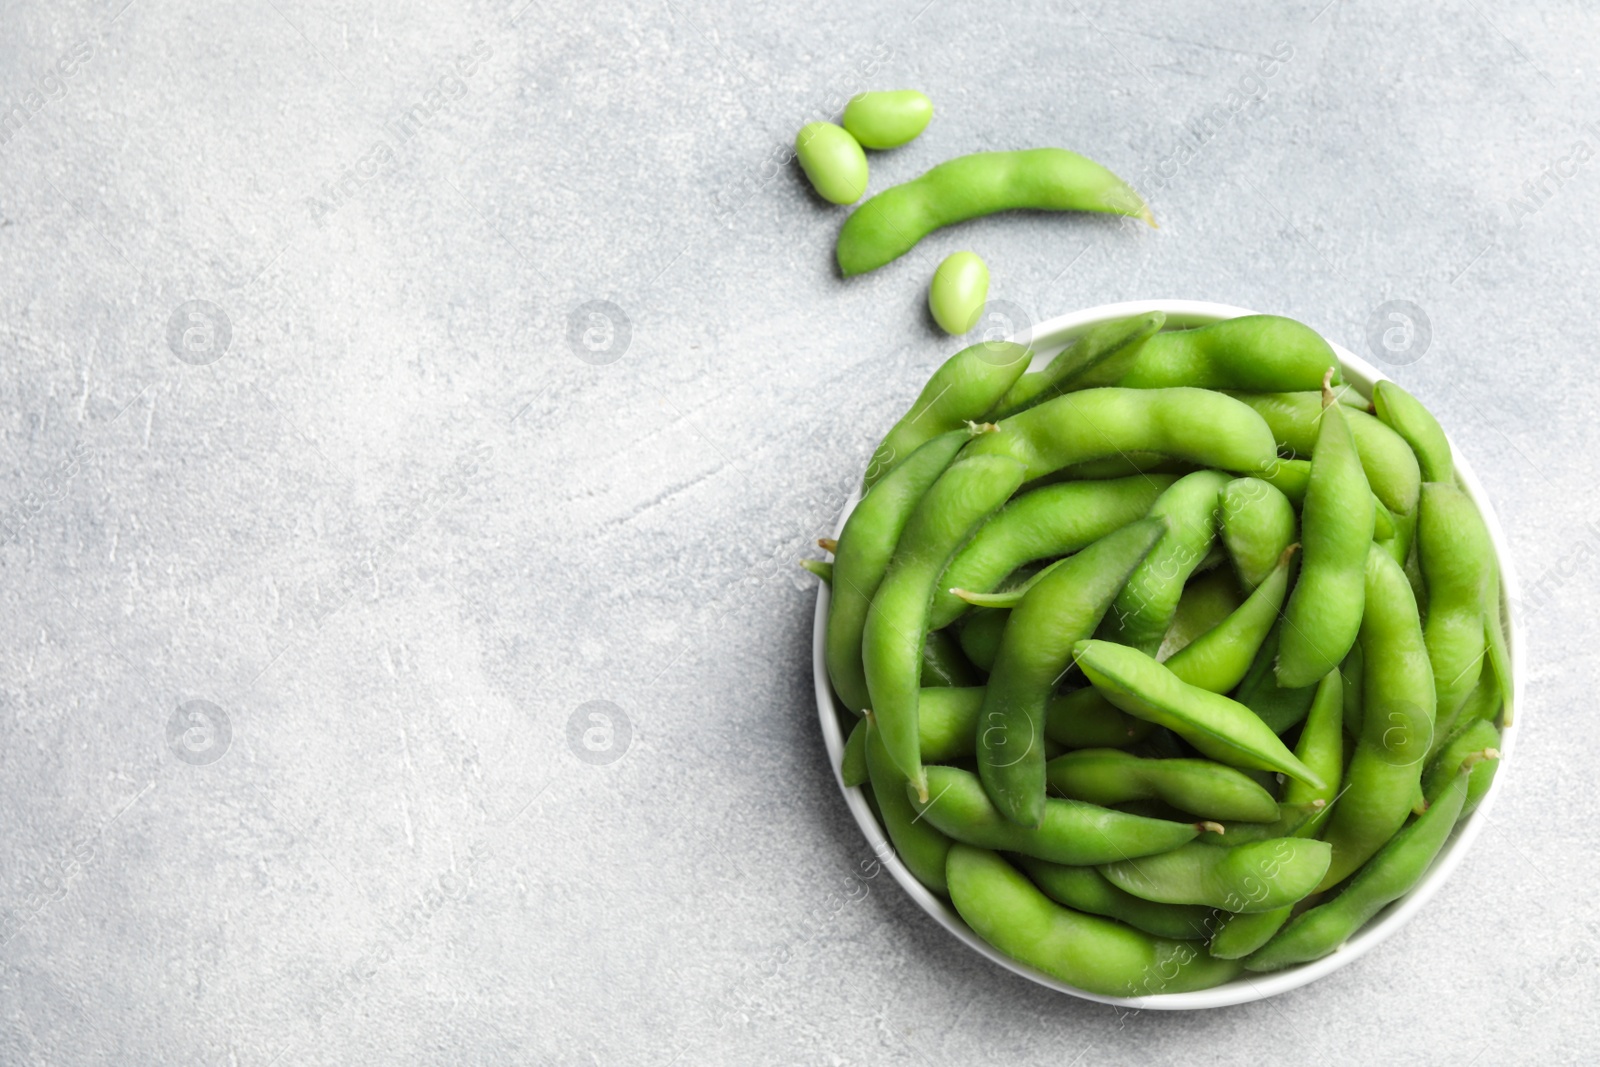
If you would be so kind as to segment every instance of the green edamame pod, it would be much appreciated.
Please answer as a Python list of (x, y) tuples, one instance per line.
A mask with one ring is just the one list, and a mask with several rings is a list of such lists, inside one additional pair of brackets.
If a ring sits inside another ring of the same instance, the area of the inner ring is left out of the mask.
[(892, 761), (908, 779), (920, 784), (920, 745), (917, 725), (921, 659), (934, 585), (957, 549), (1005, 502), (1022, 482), (1023, 465), (1004, 457), (971, 457), (955, 461), (928, 490), (908, 520), (883, 579), (873, 597), (862, 634), (862, 660), (871, 706), (876, 715), (876, 728)]
[(1059, 469), (1047, 479), (1052, 482), (1083, 480), (1089, 481), (1113, 479), (1139, 475), (1166, 475), (1181, 476), (1198, 470), (1196, 463), (1171, 459), (1156, 453), (1137, 451), (1068, 465)]
[(1492, 574), (1494, 550), (1482, 518), (1469, 497), (1455, 486), (1429, 482), (1422, 489), (1417, 532), (1418, 559), (1429, 597), (1424, 637), (1433, 671), (1437, 695), (1436, 738), (1449, 731), (1481, 674), (1487, 641), (1485, 610)]
[(1156, 655), (1157, 660), (1167, 661), (1207, 633), (1211, 632), (1241, 606), (1247, 599), (1231, 572), (1218, 566), (1225, 552), (1214, 542), (1189, 581), (1185, 583), (1171, 622)]
[(1149, 516), (1166, 522), (1166, 532), (1144, 560), (1127, 579), (1126, 587), (1118, 594), (1102, 628), (1105, 636), (1154, 655), (1171, 623), (1187, 579), (1202, 562), (1215, 538), (1219, 495), (1229, 476), (1217, 471), (1201, 471), (1181, 478), (1166, 490), (1150, 508)]
[(1279, 490), (1296, 507), (1300, 507), (1303, 503), (1309, 483), (1310, 469), (1310, 461), (1299, 459), (1277, 459), (1265, 470), (1255, 475)]
[(1058, 903), (1081, 912), (1116, 919), (1148, 934), (1179, 940), (1205, 939), (1212, 910), (1203, 906), (1158, 904), (1128, 894), (1111, 883), (1094, 867), (1060, 865), (1021, 855), (1016, 862), (1040, 890)]
[(1073, 381), (1113, 358), (1124, 367), (1130, 363), (1139, 344), (1159, 331), (1166, 322), (1166, 313), (1158, 311), (1098, 324), (1087, 328), (1042, 368), (1023, 375), (996, 407), (994, 417), (1003, 418), (1061, 394)]
[(1010, 209), (1069, 210), (1101, 212), (1142, 218), (1154, 225), (1143, 199), (1129, 186), (1095, 161), (1062, 149), (1048, 148), (1014, 152), (985, 152), (959, 157), (934, 167), (920, 177), (877, 194), (853, 212), (840, 232), (835, 253), (845, 277), (877, 269), (904, 254), (930, 233), (945, 226)]
[(1248, 913), (1223, 913), (1208, 946), (1208, 953), (1215, 958), (1225, 960), (1239, 960), (1251, 954), (1272, 938), (1290, 918), (1294, 907), (1290, 905), (1264, 912)]
[(957, 636), (962, 650), (971, 662), (987, 674), (992, 670), (1009, 614), (1009, 609), (979, 609), (974, 610), (964, 619)]
[(1456, 731), (1431, 760), (1423, 776), (1422, 787), (1425, 801), (1431, 805), (1473, 755), (1483, 754), (1487, 757), (1472, 764), (1462, 816), (1470, 814), (1491, 784), (1498, 764), (1500, 732), (1489, 721), (1477, 720)]
[(1140, 898), (1161, 903), (1203, 905), (1231, 912), (1252, 913), (1270, 911), (1293, 904), (1313, 892), (1327, 867), (1331, 850), (1325, 842), (1302, 838), (1277, 838), (1231, 848), (1194, 841), (1165, 853), (1106, 864), (1099, 869), (1112, 884)]
[(1420, 792), (1422, 766), (1430, 745), (1436, 703), (1433, 678), (1414, 597), (1401, 569), (1378, 545), (1370, 547), (1366, 572), (1366, 606), (1361, 628), (1363, 702), (1362, 731), (1346, 772), (1345, 785), (1323, 834), (1333, 847), (1334, 857), (1321, 889), (1332, 888), (1370, 858), (1402, 826)]
[(1183, 386), (1217, 390), (1280, 391), (1318, 389), (1329, 369), (1340, 365), (1330, 345), (1316, 331), (1292, 319), (1270, 315), (1249, 315), (1221, 321), (1196, 328), (1164, 331), (1141, 343), (1129, 366), (1102, 365), (1074, 381), (1076, 388), (1113, 385), (1129, 388), (1165, 388)]
[(1417, 458), (1423, 481), (1453, 484), (1455, 479), (1452, 451), (1443, 430), (1432, 414), (1414, 397), (1392, 381), (1380, 381), (1374, 386), (1373, 401), (1377, 416), (1409, 444)]
[[(1345, 406), (1343, 411), (1366, 478), (1375, 496), (1391, 512), (1397, 515), (1414, 511), (1417, 505), (1421, 477), (1417, 459), (1406, 441), (1379, 419), (1362, 411)], [(1260, 414), (1271, 429), (1279, 447), (1303, 457), (1311, 457), (1322, 414), (1321, 392), (1303, 391), (1271, 393), (1233, 393)]]
[(1283, 734), (1302, 721), (1309, 711), (1315, 692), (1315, 686), (1285, 688), (1278, 686), (1273, 667), (1277, 658), (1282, 624), (1281, 618), (1264, 640), (1254, 660), (1233, 694), (1233, 699), (1249, 708), (1276, 734)]
[(1219, 533), (1241, 584), (1248, 591), (1254, 590), (1276, 567), (1285, 550), (1296, 541), (1298, 522), (1293, 505), (1280, 490), (1259, 477), (1234, 479), (1224, 486), (1219, 496)]
[(845, 129), (831, 123), (817, 122), (803, 126), (796, 136), (795, 151), (801, 166), (816, 192), (826, 200), (836, 204), (852, 204), (864, 194), (868, 181), (868, 165), (860, 144)]
[(1428, 870), (1458, 820), (1466, 795), (1468, 774), (1462, 773), (1426, 812), (1394, 836), (1360, 871), (1348, 887), (1332, 900), (1298, 916), (1260, 950), (1245, 960), (1244, 966), (1251, 971), (1268, 971), (1323, 957), (1343, 944), (1382, 908), (1411, 890)]
[(1088, 915), (1055, 904), (1018, 871), (992, 851), (958, 845), (951, 849), (946, 868), (950, 895), (958, 913), (977, 934), (1001, 952), (1056, 979), (1085, 990), (1106, 995), (1139, 996), (1195, 990), (1219, 985), (1239, 973), (1239, 964), (1213, 959), (1190, 942), (1157, 938), (1111, 920)]
[(1076, 661), (1095, 688), (1122, 710), (1176, 732), (1205, 755), (1234, 767), (1280, 772), (1321, 788), (1327, 783), (1297, 759), (1265, 724), (1245, 707), (1225, 697), (1185, 683), (1163, 665), (1136, 649), (1100, 640), (1082, 641), (1073, 648)]
[(815, 575), (825, 584), (831, 586), (833, 578), (833, 564), (828, 561), (805, 559), (800, 561), (800, 566), (804, 569)]
[(1200, 819), (1269, 822), (1279, 818), (1279, 805), (1271, 793), (1243, 773), (1208, 760), (1188, 759), (1147, 759), (1114, 749), (1087, 749), (1066, 753), (1049, 761), (1045, 768), (1048, 784), (1058, 795), (1107, 807), (1143, 799), (1158, 800)]
[(1276, 566), (1239, 607), (1214, 627), (1183, 647), (1165, 661), (1165, 666), (1184, 682), (1215, 693), (1226, 693), (1243, 679), (1275, 623), (1287, 592), (1291, 559), (1298, 546), (1291, 545), (1281, 553)]
[(846, 104), (841, 124), (863, 147), (878, 150), (890, 149), (906, 144), (921, 134), (933, 116), (933, 102), (924, 94), (914, 90), (859, 92)]
[(865, 748), (867, 730), (866, 726), (867, 720), (863, 717), (855, 722), (846, 740), (841, 759), (840, 774), (843, 784), (848, 787), (858, 787), (868, 782), (868, 773)]
[(1363, 687), (1363, 662), (1359, 640), (1340, 667), (1344, 697), (1343, 704), (1344, 729), (1353, 737), (1359, 737), (1362, 731), (1363, 715), (1362, 697)]
[(950, 633), (935, 631), (927, 635), (922, 658), (922, 682), (925, 687), (961, 687), (982, 686), (984, 678), (966, 657), (955, 638)]
[[(1492, 662), (1486, 656), (1478, 682), (1459, 713), (1453, 727), (1458, 729), (1480, 720), (1495, 724), (1502, 705), (1502, 694), (1501, 687)], [(1435, 734), (1441, 733), (1436, 727)]]
[(1069, 393), (1001, 420), (996, 431), (974, 440), (967, 448), (971, 455), (1008, 455), (1026, 464), (1028, 480), (1046, 476), (1068, 465), (1135, 452), (1155, 452), (1206, 467), (1239, 472), (1264, 472), (1280, 462), (1267, 425), (1249, 407), (1218, 392), (1199, 389), (1130, 389), (1108, 388)]
[(1343, 677), (1337, 669), (1329, 672), (1316, 686), (1314, 698), (1295, 750), (1296, 756), (1322, 779), (1324, 784), (1320, 789), (1293, 778), (1286, 783), (1283, 798), (1285, 805), (1310, 806), (1320, 812), (1295, 836), (1313, 836), (1331, 813), (1340, 788), (1344, 765), (1343, 725), (1344, 721), (1344, 692)]
[(1046, 710), (1045, 731), (1047, 740), (1071, 749), (1097, 747), (1123, 747), (1140, 742), (1149, 736), (1154, 728), (1151, 723), (1128, 715), (1110, 704), (1094, 688), (1084, 688), (1051, 698)]
[(1039, 560), (1068, 555), (1145, 515), (1162, 491), (1177, 479), (1170, 475), (1143, 475), (1102, 481), (1059, 483), (1024, 492), (1011, 500), (961, 549), (938, 583), (930, 623), (937, 630), (965, 614), (968, 604), (949, 590), (957, 588), (975, 592), (991, 592), (1020, 567)]
[(869, 727), (865, 745), (866, 762), (879, 814), (896, 852), (914, 876), (931, 890), (942, 895), (948, 895), (945, 880), (945, 860), (951, 845), (949, 838), (920, 818), (907, 796), (908, 781), (890, 759), (876, 728), (875, 718), (870, 712), (866, 718)]
[(1502, 604), (1498, 559), (1492, 557), (1490, 587), (1486, 601), (1486, 626), (1487, 660), (1499, 683), (1503, 710), (1502, 726), (1511, 726), (1514, 720), (1514, 689), (1511, 671), (1511, 660), (1503, 623)]
[[(928, 440), (970, 425), (983, 416), (1026, 368), (1032, 353), (1026, 347), (1006, 342), (982, 342), (957, 352), (934, 372), (909, 411), (893, 426), (874, 451), (863, 480), (863, 490), (869, 489), (906, 457)], [(974, 425), (969, 432), (983, 432)]]
[(868, 704), (868, 692), (861, 658), (862, 636), (871, 601), (890, 563), (895, 547), (916, 505), (953, 460), (970, 436), (964, 431), (954, 431), (927, 442), (860, 500), (846, 521), (834, 550), (834, 577), (825, 639), (826, 663), (835, 692), (845, 706), (859, 714)]
[(955, 767), (931, 765), (926, 768), (929, 800), (918, 799), (913, 785), (906, 793), (923, 820), (953, 839), (975, 846), (1020, 853), (1062, 864), (1090, 865), (1167, 851), (1192, 840), (1200, 832), (1196, 825), (1139, 816), (1073, 800), (1047, 799), (1039, 826), (1027, 829), (1007, 820), (990, 800), (977, 776)]
[(960, 335), (967, 333), (977, 325), (987, 301), (990, 280), (988, 268), (980, 257), (969, 251), (955, 252), (940, 263), (930, 284), (928, 299), (929, 310), (936, 322), (947, 334)]
[(1363, 574), (1374, 525), (1373, 499), (1341, 406), (1324, 390), (1324, 411), (1317, 433), (1302, 518), (1302, 563), (1299, 576), (1284, 611), (1276, 673), (1279, 687), (1292, 688), (1310, 685), (1338, 666), (1356, 640), (1363, 616)]
[(1022, 826), (1037, 826), (1043, 816), (1045, 799), (1044, 723), (1048, 701), (1059, 677), (1071, 664), (1074, 643), (1092, 634), (1128, 577), (1162, 537), (1165, 527), (1159, 519), (1142, 519), (1108, 535), (1051, 570), (1010, 614), (989, 679), (978, 737), (978, 765), (983, 784), (1004, 816)]

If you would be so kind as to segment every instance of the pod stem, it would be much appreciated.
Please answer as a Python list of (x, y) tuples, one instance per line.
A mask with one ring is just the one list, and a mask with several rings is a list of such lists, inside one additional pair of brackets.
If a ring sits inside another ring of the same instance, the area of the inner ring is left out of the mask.
[(976, 437), (986, 433), (997, 432), (1000, 428), (996, 423), (980, 422), (969, 420), (966, 424), (967, 430), (971, 436)]
[(830, 553), (837, 554), (838, 540), (831, 538), (818, 538), (816, 541), (817, 546)]
[(1324, 409), (1339, 401), (1332, 388), (1332, 379), (1336, 371), (1336, 367), (1329, 367), (1325, 372), (1322, 383), (1321, 391), (1322, 397), (1322, 405)]

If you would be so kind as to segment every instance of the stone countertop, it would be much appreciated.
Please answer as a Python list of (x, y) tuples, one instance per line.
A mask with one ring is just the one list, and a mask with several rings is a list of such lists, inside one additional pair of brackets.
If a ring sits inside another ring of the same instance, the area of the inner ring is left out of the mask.
[[(1587, 84), (1600, 53), (1595, 14), (1574, 4), (1180, 4), (815, 4), (361, 3), (27, 0), (0, 8), (0, 437), (0, 1062), (11, 1064), (1065, 1064), (1579, 1062), (1600, 1034), (1600, 932), (1584, 903), (1600, 875), (1591, 709), (1600, 682), (1594, 345), (1600, 125)], [(983, 255), (1011, 325), (1125, 298), (1188, 296), (1296, 316), (1372, 360), (1434, 407), (1486, 484), (1515, 550), (1530, 658), (1521, 742), (1488, 830), (1439, 897), (1390, 943), (1321, 983), (1260, 1004), (1202, 1014), (1119, 1013), (1014, 979), (953, 941), (879, 873), (840, 800), (816, 729), (809, 656), (814, 581), (794, 564), (830, 526), (878, 437), (957, 342), (936, 332), (923, 301), (936, 262), (962, 247)], [(912, 145), (871, 156), (874, 190), (970, 150), (1065, 145), (1104, 162), (1146, 192), (1162, 227), (1152, 232), (1101, 218), (1017, 214), (938, 233), (888, 268), (844, 282), (831, 264), (843, 211), (814, 197), (787, 156), (793, 132), (860, 89), (910, 87), (936, 101), (933, 125)]]

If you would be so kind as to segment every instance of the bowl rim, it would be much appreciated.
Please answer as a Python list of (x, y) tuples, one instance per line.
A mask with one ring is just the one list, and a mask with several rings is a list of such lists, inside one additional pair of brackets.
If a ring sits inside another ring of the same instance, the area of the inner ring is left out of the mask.
[[(1499, 565), (1503, 619), (1512, 665), (1514, 722), (1502, 729), (1500, 768), (1477, 809), (1457, 828), (1420, 882), (1333, 953), (1321, 959), (1273, 973), (1257, 975), (1246, 972), (1224, 984), (1206, 990), (1121, 998), (1079, 989), (1004, 955), (973, 932), (950, 905), (925, 888), (899, 859), (860, 787), (845, 786), (839, 770), (846, 736), (842, 724), (850, 713), (835, 700), (825, 664), (825, 634), (830, 592), (828, 585), (819, 581), (813, 633), (813, 676), (820, 724), (835, 780), (851, 813), (880, 862), (920, 908), (964, 944), (1006, 970), (1051, 989), (1102, 1004), (1145, 1010), (1193, 1010), (1251, 1003), (1307, 985), (1357, 960), (1397, 932), (1433, 897), (1460, 864), (1482, 830), (1504, 784), (1522, 717), (1525, 645), (1518, 611), (1519, 588), (1506, 537), (1484, 489), (1465, 457), (1450, 440), (1458, 478), (1484, 518)], [(1195, 300), (1149, 299), (1101, 305), (1052, 318), (1009, 338), (1052, 356), (1086, 328), (1113, 319), (1157, 311), (1166, 312), (1169, 326), (1193, 326), (1259, 313), (1231, 305)], [(1369, 399), (1375, 382), (1393, 379), (1342, 346), (1329, 340), (1348, 380)], [(859, 490), (848, 499), (834, 529), (835, 537), (860, 498)]]

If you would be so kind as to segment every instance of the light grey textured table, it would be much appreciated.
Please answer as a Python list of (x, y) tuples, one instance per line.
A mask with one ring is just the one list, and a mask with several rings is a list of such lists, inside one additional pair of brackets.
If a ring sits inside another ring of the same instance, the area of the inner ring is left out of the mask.
[[(1259, 3), (1245, 7), (834, 2), (764, 8), (696, 3), (363, 3), (27, 0), (0, 14), (0, 282), (0, 657), (0, 1062), (81, 1064), (1578, 1063), (1600, 1036), (1594, 706), (1600, 562), (1596, 474), (1597, 14), (1579, 4)], [(823, 757), (808, 674), (813, 581), (793, 564), (830, 524), (877, 437), (956, 342), (936, 334), (922, 304), (937, 259), (964, 246), (984, 255), (1014, 319), (1151, 295), (1209, 299), (1298, 316), (1379, 363), (1438, 410), (1493, 493), (1524, 578), (1532, 668), (1520, 751), (1489, 831), (1435, 904), (1380, 951), (1320, 984), (1266, 1003), (1199, 1016), (1121, 1015), (1013, 979), (952, 941), (872, 867)], [(1081, 217), (1000, 217), (936, 236), (887, 269), (845, 284), (830, 261), (842, 210), (818, 202), (784, 158), (793, 131), (863, 87), (925, 89), (938, 113), (919, 142), (872, 158), (874, 189), (965, 151), (1058, 144), (1091, 153), (1149, 193), (1159, 232)]]

